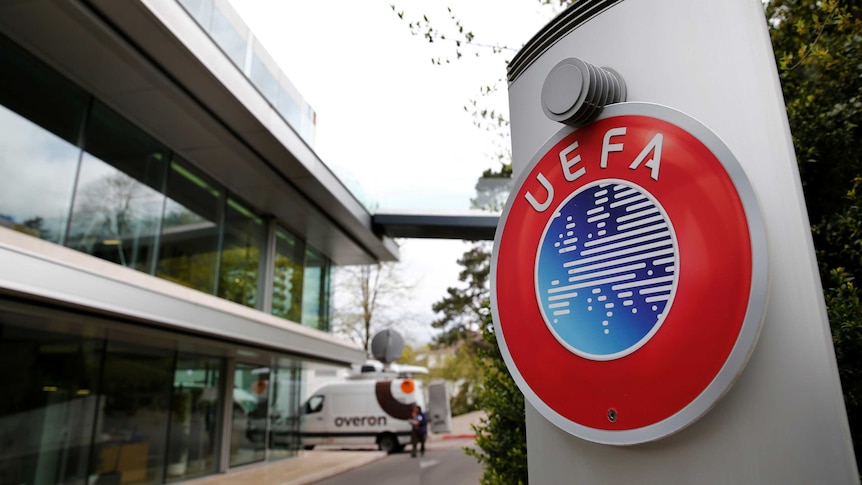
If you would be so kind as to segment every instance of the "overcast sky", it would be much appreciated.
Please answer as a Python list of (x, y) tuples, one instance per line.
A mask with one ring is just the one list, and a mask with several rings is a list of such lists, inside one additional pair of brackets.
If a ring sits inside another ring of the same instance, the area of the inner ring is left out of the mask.
[[(492, 136), (476, 128), (464, 108), (483, 86), (499, 86), (499, 93), (489, 101), (491, 107), (506, 112), (505, 61), (515, 55), (513, 50), (494, 56), (485, 49), (480, 57), (473, 56), (475, 49), (464, 49), (465, 57), (454, 61), (454, 46), (449, 42), (431, 44), (410, 34), (407, 22), (398, 18), (387, 1), (327, 0), (231, 0), (232, 5), (318, 115), (314, 148), (323, 161), (344, 178), (349, 187), (358, 181), (364, 194), (356, 194), (386, 210), (467, 211), (477, 178), (484, 170), (495, 166)], [(521, 47), (553, 15), (534, 0), (509, 1), (465, 0), (446, 3), (430, 0), (405, 0), (394, 3), (407, 20), (427, 16), (440, 29), (450, 29), (447, 5), (460, 17), (465, 28), (475, 33), (477, 42)], [(469, 246), (461, 241), (408, 240), (401, 251), (405, 277), (418, 283), (410, 306), (417, 319), (407, 337), (422, 341), (431, 337), (430, 322), (435, 317), (429, 306), (443, 296), (446, 288), (457, 284), (457, 259)], [(430, 59), (452, 57), (449, 65), (433, 65)]]

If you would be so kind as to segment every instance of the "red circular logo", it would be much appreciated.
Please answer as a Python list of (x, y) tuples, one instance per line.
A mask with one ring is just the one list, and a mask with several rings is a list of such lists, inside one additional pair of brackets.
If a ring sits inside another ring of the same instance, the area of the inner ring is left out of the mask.
[(564, 128), (542, 147), (521, 176), (502, 214), (495, 241), (492, 269), (492, 307), (496, 332), (506, 362), (524, 395), (547, 419), (576, 436), (601, 443), (632, 444), (654, 440), (682, 429), (707, 412), (738, 377), (756, 341), (765, 307), (767, 279), (765, 234), (758, 203), (747, 177), (732, 153), (711, 131), (686, 115), (666, 107), (642, 103), (625, 103), (608, 107), (596, 121), (580, 129)]

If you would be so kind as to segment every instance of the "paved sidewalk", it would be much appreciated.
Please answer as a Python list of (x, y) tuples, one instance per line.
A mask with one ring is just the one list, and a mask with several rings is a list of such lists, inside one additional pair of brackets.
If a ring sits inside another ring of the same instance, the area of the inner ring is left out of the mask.
[[(210, 476), (187, 482), (191, 485), (306, 485), (319, 481), (384, 458), (386, 453), (369, 448), (363, 449), (349, 449), (345, 447), (327, 446), (318, 446), (314, 451), (301, 450), (297, 457), (286, 459), (275, 463), (252, 466), (218, 475)], [(476, 423), (485, 415), (482, 411), (454, 417), (451, 432), (446, 434), (429, 434), (429, 442), (451, 439), (473, 438), (475, 434), (470, 427), (471, 423)]]
[(249, 467), (219, 475), (209, 476), (189, 483), (196, 485), (304, 485), (325, 479), (383, 458), (387, 456), (385, 452), (370, 450), (353, 450), (331, 449), (325, 450), (300, 451), (297, 457), (286, 459), (275, 463)]

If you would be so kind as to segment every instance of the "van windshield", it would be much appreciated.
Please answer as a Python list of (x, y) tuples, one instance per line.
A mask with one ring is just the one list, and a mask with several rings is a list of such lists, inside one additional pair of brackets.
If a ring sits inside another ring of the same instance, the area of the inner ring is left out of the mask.
[(304, 409), (305, 414), (309, 414), (316, 413), (321, 411), (323, 406), (324, 398), (323, 396), (316, 395), (311, 397), (310, 397), (305, 406)]

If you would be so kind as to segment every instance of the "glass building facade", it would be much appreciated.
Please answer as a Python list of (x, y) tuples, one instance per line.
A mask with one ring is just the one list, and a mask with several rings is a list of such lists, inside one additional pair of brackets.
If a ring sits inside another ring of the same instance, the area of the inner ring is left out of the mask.
[[(256, 309), (324, 331), (329, 329), (328, 314), (330, 261), (318, 251), (306, 245), (279, 222), (263, 214), (80, 88), (52, 71), (6, 38), (0, 37), (0, 70), (17, 73), (0, 80), (0, 225)], [(264, 293), (271, 294), (273, 304), (265, 305)], [(272, 282), (263, 277), (270, 272), (275, 275)], [(275, 258), (266, 257), (273, 246)], [(206, 159), (195, 162), (205, 167)]]
[[(267, 347), (232, 341), (206, 330), (211, 322), (201, 316), (197, 332), (153, 324), (130, 310), (97, 311), (84, 304), (62, 306), (0, 286), (0, 484), (157, 484), (181, 481), (228, 471), (232, 468), (292, 457), (298, 452), (298, 411), (306, 393), (309, 368), (336, 365), (338, 358), (320, 360), (313, 351), (279, 351), (280, 341)], [(301, 326), (329, 332), (330, 269), (334, 261), (291, 228), (292, 223), (254, 205), (210, 172), (207, 157), (186, 157), (138, 123), (0, 30), (0, 137), (0, 227), (87, 255), (178, 285), (175, 290), (208, 295), (229, 306), (230, 315), (262, 313), (269, 328)], [(258, 57), (246, 58), (252, 50), (208, 1), (180, 1), (199, 23), (208, 14), (208, 33), (231, 60), (246, 67), (257, 88), (302, 137), (313, 137), (313, 111), (286, 94), (283, 82)], [(33, 261), (47, 258), (35, 253)]]
[(237, 349), (221, 343), (166, 332), (84, 314), (72, 314), (26, 304), (5, 302), (0, 312), (0, 389), (5, 397), (0, 403), (0, 484), (90, 484), (119, 476), (119, 483), (158, 484), (206, 476), (227, 468), (293, 457), (300, 445), (297, 435), (298, 416), (308, 364), (294, 356), (252, 349)]

